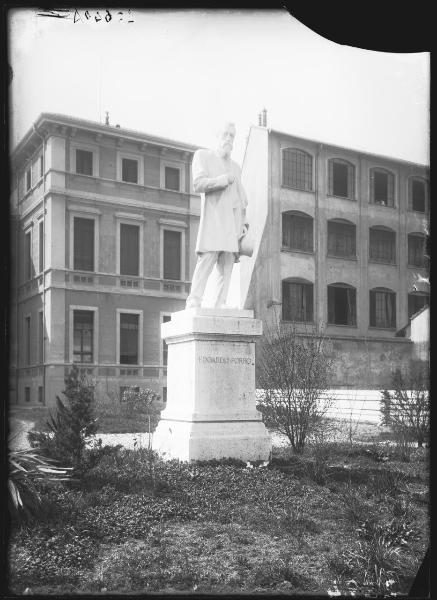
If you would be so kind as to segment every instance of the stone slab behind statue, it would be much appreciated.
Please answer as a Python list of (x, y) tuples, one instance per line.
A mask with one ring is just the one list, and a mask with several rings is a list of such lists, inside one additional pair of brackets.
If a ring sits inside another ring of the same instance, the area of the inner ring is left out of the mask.
[(248, 461), (267, 461), (271, 452), (271, 439), (256, 408), (255, 391), (255, 341), (262, 333), (262, 322), (253, 318), (253, 310), (193, 308), (173, 313), (170, 321), (162, 325), (161, 332), (168, 345), (167, 390), (167, 404), (154, 435), (153, 447), (167, 457), (183, 460), (206, 460), (230, 457)]

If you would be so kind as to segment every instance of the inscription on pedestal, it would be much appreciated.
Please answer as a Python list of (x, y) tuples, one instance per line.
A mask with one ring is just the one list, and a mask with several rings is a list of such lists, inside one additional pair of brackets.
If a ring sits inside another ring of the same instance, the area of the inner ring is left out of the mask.
[(234, 357), (212, 356), (198, 356), (198, 362), (201, 363), (229, 364), (240, 364), (253, 365), (255, 364), (252, 358), (244, 357)]

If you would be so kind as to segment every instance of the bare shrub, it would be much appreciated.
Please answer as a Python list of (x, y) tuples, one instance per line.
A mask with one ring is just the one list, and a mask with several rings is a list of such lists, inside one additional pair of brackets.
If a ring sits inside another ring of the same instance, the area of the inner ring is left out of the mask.
[(408, 443), (416, 441), (419, 448), (429, 439), (430, 416), (429, 393), (429, 372), (428, 365), (421, 361), (412, 361), (406, 376), (398, 368), (392, 375), (392, 392), (385, 390), (381, 391), (381, 404), (380, 408), (382, 416), (381, 424), (389, 426), (394, 433), (400, 448), (408, 447)]
[(286, 436), (295, 452), (302, 453), (309, 433), (314, 430), (326, 413), (332, 402), (327, 394), (332, 363), (328, 356), (325, 344), (327, 338), (313, 330), (307, 332), (303, 335), (296, 332), (295, 328), (284, 330), (279, 324), (267, 328), (264, 336), (259, 358), (259, 380), (262, 390), (259, 408), (263, 415), (266, 425), (275, 431)]
[(138, 389), (134, 387), (130, 387), (125, 390), (121, 399), (123, 413), (127, 415), (137, 414), (141, 417), (145, 417), (148, 424), (149, 451), (151, 448), (151, 433), (154, 430), (159, 419), (159, 409), (157, 405), (160, 399), (160, 395), (150, 389), (142, 388)]

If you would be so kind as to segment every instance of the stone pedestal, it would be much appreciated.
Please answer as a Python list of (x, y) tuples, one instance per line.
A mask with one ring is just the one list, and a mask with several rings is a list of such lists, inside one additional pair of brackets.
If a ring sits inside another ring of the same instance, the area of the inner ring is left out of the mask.
[(216, 459), (231, 457), (247, 461), (269, 460), (271, 450), (271, 439), (255, 406), (255, 339), (262, 334), (262, 322), (253, 318), (253, 310), (193, 308), (173, 313), (170, 321), (161, 325), (161, 335), (168, 345), (167, 406), (163, 412), (153, 439), (153, 448), (169, 457), (187, 461)]

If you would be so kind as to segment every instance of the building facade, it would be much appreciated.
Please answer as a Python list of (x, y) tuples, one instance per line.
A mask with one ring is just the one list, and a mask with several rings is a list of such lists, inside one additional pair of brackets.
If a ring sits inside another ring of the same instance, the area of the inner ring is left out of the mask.
[(248, 213), (251, 233), (256, 243), (253, 257), (241, 260), (237, 296), (244, 308), (253, 308), (257, 317), (265, 323), (279, 322), (286, 326), (291, 324), (303, 335), (310, 330), (323, 331), (331, 341), (331, 349), (335, 370), (333, 387), (379, 388), (389, 385), (392, 368), (406, 366), (414, 356), (412, 340), (395, 334), (409, 322), (411, 317), (429, 303), (427, 240), (429, 204), (429, 170), (426, 166), (321, 143), (258, 126), (252, 127), (248, 139), (241, 177), (249, 198)]
[(125, 386), (151, 387), (166, 400), (166, 348), (160, 337), (160, 325), (174, 311), (182, 309), (189, 291), (190, 276), (194, 269), (195, 247), (200, 210), (200, 196), (192, 194), (191, 162), (194, 146), (125, 129), (55, 114), (42, 114), (14, 151), (12, 158), (12, 264), (10, 389), (13, 403), (53, 405), (64, 386), (64, 376), (75, 362), (80, 371), (93, 379), (100, 399), (118, 397)]

